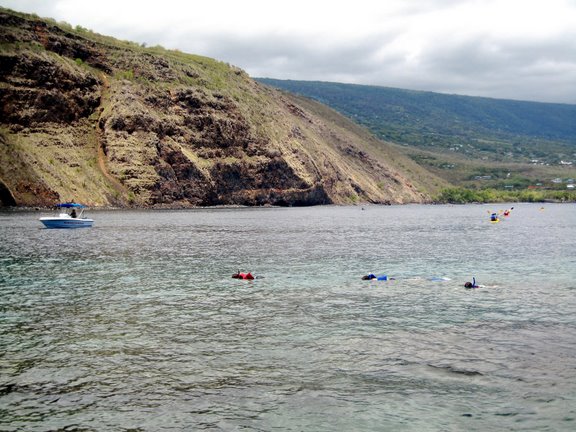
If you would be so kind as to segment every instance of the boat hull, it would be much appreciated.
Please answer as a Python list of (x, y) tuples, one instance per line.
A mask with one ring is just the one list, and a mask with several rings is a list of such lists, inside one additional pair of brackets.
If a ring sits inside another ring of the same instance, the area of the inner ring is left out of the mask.
[(46, 228), (55, 229), (66, 229), (83, 228), (87, 228), (92, 227), (93, 223), (93, 219), (85, 219), (63, 218), (56, 218), (44, 217), (39, 219)]

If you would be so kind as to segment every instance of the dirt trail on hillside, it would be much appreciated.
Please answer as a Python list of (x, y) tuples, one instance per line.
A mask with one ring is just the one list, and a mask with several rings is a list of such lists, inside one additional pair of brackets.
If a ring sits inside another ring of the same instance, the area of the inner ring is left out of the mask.
[[(100, 126), (100, 117), (96, 126), (97, 130), (97, 143), (98, 165), (100, 170), (117, 193), (118, 195), (114, 198), (123, 203), (128, 192), (124, 185), (113, 176), (112, 176), (108, 170), (106, 162), (106, 156), (104, 150), (104, 141), (105, 139), (103, 130)], [(101, 110), (101, 116), (103, 111), (105, 102), (109, 99), (110, 85), (107, 75), (103, 73), (101, 75), (102, 82), (101, 101), (99, 109)]]

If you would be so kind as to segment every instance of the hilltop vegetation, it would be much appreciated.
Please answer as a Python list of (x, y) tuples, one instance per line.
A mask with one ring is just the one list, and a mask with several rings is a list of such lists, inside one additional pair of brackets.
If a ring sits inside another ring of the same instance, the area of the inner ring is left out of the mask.
[[(402, 151), (422, 166), (456, 185), (471, 188), (522, 188), (541, 183), (549, 187), (566, 187), (565, 180), (576, 177), (576, 105), (538, 103), (441, 94), (371, 86), (258, 78), (260, 82), (314, 99), (331, 107), (369, 129), (381, 139), (397, 143)], [(565, 183), (556, 186), (550, 181), (560, 177)]]
[(396, 150), (393, 146), (380, 142), (363, 129), (326, 107), (260, 85), (237, 68), (216, 60), (157, 47), (147, 47), (96, 34), (83, 28), (0, 9), (0, 97), (2, 114), (0, 121), (0, 203), (7, 205), (45, 205), (72, 199), (94, 205), (177, 207), (221, 205), (303, 205), (370, 202), (377, 203), (424, 202), (448, 184)]

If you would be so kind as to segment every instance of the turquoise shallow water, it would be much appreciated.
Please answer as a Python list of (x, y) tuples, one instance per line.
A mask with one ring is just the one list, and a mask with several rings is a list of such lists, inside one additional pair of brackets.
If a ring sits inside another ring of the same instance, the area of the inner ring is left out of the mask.
[[(104, 430), (109, 431), (243, 430), (322, 431), (425, 431), (502, 430), (571, 431), (576, 428), (576, 206), (515, 204), (512, 216), (498, 224), (489, 224), (488, 213), (506, 206), (413, 206), (323, 207), (288, 209), (203, 209), (187, 211), (96, 211), (94, 228), (81, 230), (43, 230), (37, 212), (0, 213), (0, 431)], [(385, 273), (397, 279), (388, 282), (362, 281), (360, 277), (368, 272)], [(229, 277), (238, 269), (264, 277), (252, 281), (239, 281)], [(486, 287), (467, 291), (462, 284), (473, 276)]]

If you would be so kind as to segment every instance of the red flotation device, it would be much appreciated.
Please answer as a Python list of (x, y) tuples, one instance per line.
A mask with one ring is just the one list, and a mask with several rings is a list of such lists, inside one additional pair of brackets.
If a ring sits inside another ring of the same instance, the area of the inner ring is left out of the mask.
[(232, 278), (248, 280), (253, 280), (254, 278), (254, 277), (250, 272), (246, 273), (242, 273), (238, 272), (238, 273), (232, 275)]

